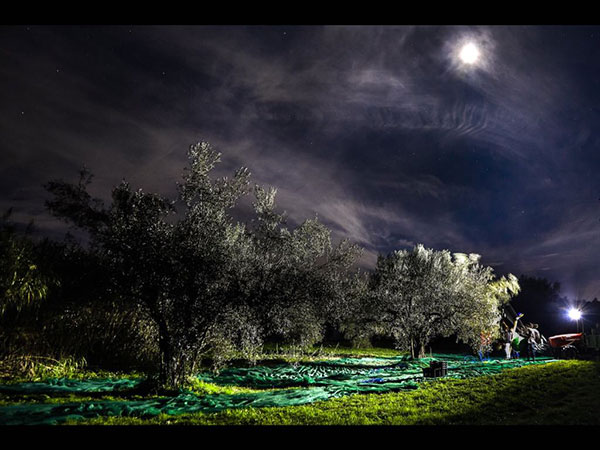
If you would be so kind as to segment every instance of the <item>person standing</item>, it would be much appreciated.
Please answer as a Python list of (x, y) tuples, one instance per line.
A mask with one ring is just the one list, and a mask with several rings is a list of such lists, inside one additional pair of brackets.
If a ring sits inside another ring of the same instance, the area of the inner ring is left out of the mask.
[(527, 360), (535, 361), (535, 357), (536, 345), (541, 341), (541, 336), (538, 330), (538, 324), (530, 323), (527, 329)]
[(519, 319), (524, 315), (521, 313), (519, 313), (514, 320), (513, 326), (510, 330), (507, 324), (504, 324), (504, 340), (506, 359), (513, 359), (513, 351), (518, 357), (519, 345), (520, 337), (516, 331), (518, 324)]
[(520, 358), (521, 339), (523, 338), (517, 333), (518, 320), (521, 319), (524, 315), (523, 313), (519, 313), (516, 317), (513, 327), (511, 331), (511, 345), (514, 355), (516, 355), (516, 359)]
[(507, 324), (503, 322), (503, 335), (502, 333), (505, 355), (505, 359), (509, 360), (511, 359), (512, 349), (512, 334), (511, 330)]

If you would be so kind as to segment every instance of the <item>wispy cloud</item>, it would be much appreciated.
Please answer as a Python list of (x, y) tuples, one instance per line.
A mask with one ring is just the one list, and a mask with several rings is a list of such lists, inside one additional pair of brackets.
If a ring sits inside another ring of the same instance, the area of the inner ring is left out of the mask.
[[(584, 84), (572, 77), (572, 52), (557, 53), (560, 42), (553, 30), (530, 27), (132, 27), (84, 27), (78, 28), (32, 27), (33, 34), (11, 27), (0, 36), (0, 113), (0, 148), (5, 159), (0, 168), (1, 207), (15, 206), (22, 216), (34, 217), (42, 229), (59, 230), (59, 226), (44, 214), (42, 183), (52, 178), (72, 178), (84, 163), (97, 175), (93, 193), (106, 198), (112, 186), (124, 178), (145, 189), (170, 194), (182, 170), (188, 145), (206, 139), (224, 154), (218, 175), (229, 174), (240, 165), (250, 168), (255, 182), (278, 187), (278, 202), (293, 224), (316, 215), (333, 229), (336, 239), (348, 238), (366, 247), (363, 264), (374, 264), (377, 254), (421, 242), (431, 247), (480, 253), (500, 269), (544, 274), (561, 280), (565, 286), (581, 286), (590, 297), (599, 287), (594, 269), (599, 248), (596, 201), (600, 187), (596, 174), (599, 116)], [(481, 44), (485, 57), (479, 70), (468, 72), (456, 65), (456, 47), (470, 38)]]

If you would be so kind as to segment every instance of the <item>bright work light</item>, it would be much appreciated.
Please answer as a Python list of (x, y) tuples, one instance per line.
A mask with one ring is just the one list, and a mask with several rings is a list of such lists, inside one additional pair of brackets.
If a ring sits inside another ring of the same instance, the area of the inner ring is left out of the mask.
[(580, 310), (579, 310), (575, 308), (571, 308), (568, 312), (568, 315), (570, 319), (576, 321), (580, 320), (582, 315)]

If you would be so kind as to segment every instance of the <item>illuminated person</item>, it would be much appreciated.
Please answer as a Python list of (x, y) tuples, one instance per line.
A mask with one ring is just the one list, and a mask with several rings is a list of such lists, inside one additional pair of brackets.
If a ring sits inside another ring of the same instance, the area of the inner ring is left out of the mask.
[(510, 331), (510, 335), (511, 347), (514, 351), (516, 355), (516, 358), (519, 358), (519, 353), (521, 336), (516, 332), (517, 327), (519, 319), (523, 317), (524, 313), (519, 313), (516, 317), (512, 328)]
[(539, 342), (541, 338), (540, 334), (538, 330), (538, 324), (531, 323), (527, 329), (527, 360), (535, 361), (535, 352), (536, 348), (535, 345)]
[(503, 322), (503, 341), (506, 358), (507, 359), (511, 359), (512, 347), (512, 332), (511, 330), (506, 323)]

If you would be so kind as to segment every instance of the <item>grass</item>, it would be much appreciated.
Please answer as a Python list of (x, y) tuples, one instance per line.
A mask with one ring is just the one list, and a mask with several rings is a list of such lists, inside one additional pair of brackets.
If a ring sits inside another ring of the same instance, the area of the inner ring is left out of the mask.
[(0, 383), (6, 384), (28, 382), (33, 382), (56, 378), (65, 378), (82, 380), (91, 379), (142, 378), (143, 374), (136, 372), (130, 372), (126, 373), (101, 370), (88, 370), (86, 360), (82, 358), (79, 359), (70, 357), (61, 359), (57, 359), (41, 356), (22, 355), (9, 357), (0, 361)]
[(357, 395), (300, 406), (273, 408), (253, 408), (229, 410), (214, 414), (185, 414), (176, 416), (160, 415), (149, 419), (113, 417), (106, 417), (71, 423), (94, 425), (341, 425), (569, 425), (577, 424), (594, 425), (600, 424), (597, 407), (600, 402), (600, 363), (588, 361), (562, 361), (543, 365), (529, 366), (508, 370), (500, 374), (464, 380), (441, 379), (424, 384), (416, 391), (381, 394)]
[(260, 389), (230, 385), (219, 385), (194, 378), (190, 378), (184, 389), (191, 391), (197, 395), (201, 395), (224, 394), (229, 395), (270, 391), (285, 390), (294, 389), (294, 387), (278, 388)]

